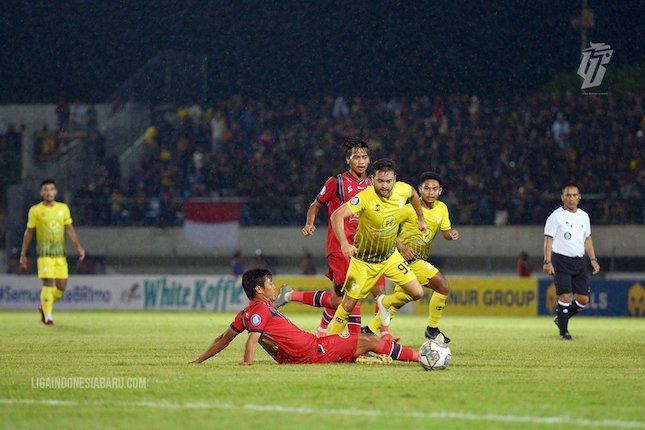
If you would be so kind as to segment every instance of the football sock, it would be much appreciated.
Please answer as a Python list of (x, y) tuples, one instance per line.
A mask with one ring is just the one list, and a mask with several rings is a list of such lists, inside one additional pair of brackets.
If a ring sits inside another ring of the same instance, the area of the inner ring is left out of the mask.
[(433, 292), (429, 304), (429, 316), (428, 325), (431, 327), (438, 327), (439, 321), (441, 318), (446, 304), (447, 296), (437, 292)]
[(321, 320), (319, 324), (319, 331), (326, 331), (328, 326), (332, 320), (336, 309), (326, 308), (324, 308), (323, 311)]
[(344, 330), (347, 325), (348, 320), (350, 312), (347, 312), (341, 304), (336, 310), (331, 323), (328, 330), (330, 334), (338, 334), (344, 331)]
[(382, 302), (385, 307), (390, 309), (394, 308), (398, 309), (407, 303), (413, 301), (412, 297), (403, 291), (402, 290), (398, 291), (396, 289), (393, 293), (385, 296)]
[(54, 303), (58, 301), (63, 295), (65, 291), (56, 287), (57, 288), (52, 288), (53, 301)]
[(404, 361), (418, 361), (418, 351), (414, 349), (398, 344), (393, 341), (391, 336), (383, 336), (380, 340), (374, 351), (379, 354), (383, 354), (388, 355), (395, 360)]
[(349, 316), (347, 326), (349, 334), (350, 333), (356, 334), (361, 332), (361, 302), (357, 302), (354, 308)]
[(296, 291), (294, 290), (291, 294), (290, 301), (300, 302), (306, 305), (317, 307), (332, 308), (331, 300), (332, 296), (330, 292), (326, 291)]
[[(377, 313), (372, 319), (367, 326), (374, 333), (379, 333), (380, 331), (381, 326), (381, 322), (379, 317)], [(396, 314), (398, 310), (397, 308), (391, 306), (390, 311), (390, 316), (391, 320)]]
[(557, 317), (561, 335), (567, 333), (568, 331), (569, 308), (570, 304), (558, 300), (557, 311)]
[(569, 313), (569, 319), (581, 311), (585, 308), (585, 306), (580, 304), (577, 300), (575, 300), (569, 305), (568, 309)]
[(46, 319), (51, 319), (53, 308), (53, 287), (43, 286), (41, 290), (41, 296), (40, 294), (41, 303)]

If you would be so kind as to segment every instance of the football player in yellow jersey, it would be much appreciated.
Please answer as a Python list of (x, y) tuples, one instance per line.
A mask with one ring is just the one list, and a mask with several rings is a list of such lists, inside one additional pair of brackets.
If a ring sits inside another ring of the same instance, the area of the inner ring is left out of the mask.
[[(389, 325), (389, 308), (392, 303), (407, 302), (420, 299), (424, 295), (421, 285), (405, 260), (396, 248), (396, 243), (399, 226), (405, 213), (403, 209), (409, 199), (417, 217), (417, 228), (424, 233), (427, 228), (423, 215), (419, 196), (413, 187), (406, 183), (396, 181), (396, 163), (389, 159), (382, 159), (375, 162), (373, 166), (374, 172), (372, 186), (360, 192), (348, 202), (339, 207), (331, 216), (331, 223), (344, 255), (351, 257), (343, 289), (345, 293), (340, 306), (337, 309), (329, 329), (331, 335), (344, 331), (350, 313), (358, 301), (366, 297), (378, 279), (384, 274), (403, 289), (390, 295), (380, 295), (377, 299), (381, 321), (381, 333), (387, 332)], [(347, 239), (344, 229), (344, 219), (358, 214), (358, 226), (353, 245)]]
[[(433, 172), (425, 172), (420, 175), (419, 189), (424, 217), (427, 223), (428, 230), (426, 234), (422, 233), (417, 229), (416, 214), (414, 210), (409, 204), (405, 208), (406, 215), (401, 224), (401, 229), (397, 243), (397, 248), (401, 254), (410, 265), (421, 285), (433, 290), (429, 305), (429, 319), (425, 334), (426, 338), (433, 339), (438, 335), (443, 333), (439, 330), (438, 325), (445, 307), (449, 288), (448, 282), (439, 270), (428, 262), (432, 241), (439, 231), (446, 240), (459, 240), (459, 231), (452, 228), (447, 206), (437, 198), (442, 194), (441, 177)], [(380, 328), (380, 319), (375, 317), (363, 331), (369, 333), (376, 333)], [(391, 317), (404, 304), (394, 303), (391, 309)], [(395, 291), (402, 291), (402, 287), (395, 285)], [(450, 338), (444, 335), (445, 343), (450, 342)]]
[(56, 202), (57, 188), (55, 181), (51, 179), (45, 179), (41, 184), (40, 191), (43, 201), (31, 207), (28, 214), (27, 228), (24, 233), (20, 261), (20, 266), (26, 269), (28, 265), (27, 253), (35, 230), (37, 235), (37, 257), (38, 277), (42, 280), (41, 302), (38, 306), (41, 316), (41, 321), (46, 325), (53, 325), (53, 305), (63, 294), (67, 285), (68, 273), (68, 267), (65, 248), (65, 233), (66, 231), (79, 254), (79, 260), (85, 259), (85, 251), (81, 245), (73, 226), (69, 208), (65, 203)]

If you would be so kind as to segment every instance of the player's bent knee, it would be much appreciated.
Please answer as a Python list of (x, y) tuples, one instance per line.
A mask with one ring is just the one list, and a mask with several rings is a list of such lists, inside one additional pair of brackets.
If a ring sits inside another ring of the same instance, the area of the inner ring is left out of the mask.
[(580, 305), (585, 306), (588, 304), (589, 300), (589, 296), (581, 295), (576, 295), (576, 302), (577, 300)]

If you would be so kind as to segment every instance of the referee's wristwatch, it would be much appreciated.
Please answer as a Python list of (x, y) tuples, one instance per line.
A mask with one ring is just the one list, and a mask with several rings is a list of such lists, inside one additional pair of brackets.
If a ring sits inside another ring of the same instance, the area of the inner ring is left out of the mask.
[(543, 262), (543, 264), (551, 264), (551, 260), (546, 260), (546, 258)]

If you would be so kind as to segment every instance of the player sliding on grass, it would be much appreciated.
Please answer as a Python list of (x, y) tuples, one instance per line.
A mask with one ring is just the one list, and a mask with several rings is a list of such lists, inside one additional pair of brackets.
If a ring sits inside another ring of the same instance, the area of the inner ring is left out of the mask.
[[(236, 336), (245, 330), (249, 332), (241, 365), (252, 365), (258, 343), (277, 363), (286, 364), (329, 363), (377, 360), (383, 364), (394, 360), (418, 362), (418, 351), (398, 344), (391, 335), (385, 335), (380, 338), (372, 334), (362, 334), (335, 335), (318, 338), (313, 334), (303, 331), (289, 320), (272, 305), (275, 298), (275, 288), (271, 272), (265, 269), (254, 269), (243, 273), (242, 286), (250, 301), (246, 308), (240, 311), (226, 331), (216, 338), (204, 353), (190, 363), (199, 364), (224, 350)], [(365, 358), (359, 357), (369, 352), (373, 352), (381, 355)]]

